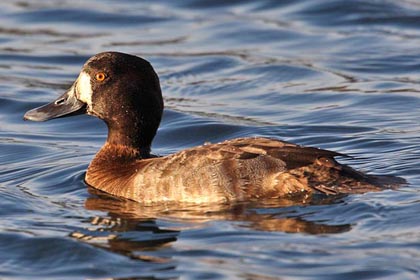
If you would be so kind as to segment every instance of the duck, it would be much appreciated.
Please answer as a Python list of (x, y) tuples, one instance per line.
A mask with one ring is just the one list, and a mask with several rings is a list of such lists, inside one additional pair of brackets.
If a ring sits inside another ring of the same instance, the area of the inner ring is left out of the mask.
[(97, 117), (106, 123), (108, 130), (106, 142), (95, 156), (89, 165), (85, 175), (86, 184), (102, 192), (146, 204), (167, 202), (208, 203), (225, 203), (266, 199), (287, 198), (298, 196), (354, 194), (376, 191), (395, 187), (401, 181), (365, 174), (337, 161), (335, 157), (345, 157), (345, 154), (313, 147), (302, 146), (272, 138), (260, 137), (249, 137), (233, 139), (213, 144), (207, 143), (164, 156), (158, 156), (151, 153), (151, 146), (161, 121), (164, 107), (159, 78), (151, 64), (143, 58), (130, 54), (109, 51), (97, 54), (87, 60), (75, 81), (67, 91), (52, 102), (26, 112), (23, 119), (34, 121), (43, 121), (81, 114), (86, 114)]

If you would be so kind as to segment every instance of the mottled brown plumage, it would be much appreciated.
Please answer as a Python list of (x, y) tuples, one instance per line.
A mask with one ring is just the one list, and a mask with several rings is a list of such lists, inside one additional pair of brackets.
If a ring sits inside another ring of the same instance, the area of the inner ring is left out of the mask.
[(216, 144), (210, 144), (192, 148), (164, 157), (156, 157), (150, 154), (150, 147), (160, 122), (163, 110), (163, 101), (158, 77), (149, 63), (141, 58), (122, 53), (106, 52), (94, 56), (87, 61), (74, 85), (56, 101), (25, 113), (25, 119), (40, 121), (81, 113), (87, 113), (104, 120), (108, 127), (108, 137), (106, 143), (92, 161), (86, 174), (86, 182), (93, 187), (113, 195), (135, 200), (145, 204), (165, 201), (202, 203), (238, 201), (265, 198), (289, 197), (319, 193), (330, 195), (375, 191), (400, 184), (404, 181), (397, 178), (368, 176), (349, 167), (336, 162), (334, 157), (344, 155), (330, 151), (302, 146), (267, 138), (239, 138)]
[(374, 178), (365, 175), (335, 161), (333, 157), (341, 154), (325, 150), (300, 146), (289, 143), (267, 138), (239, 138), (216, 144), (209, 144), (189, 149), (164, 157), (141, 159), (138, 153), (130, 151), (123, 147), (107, 144), (101, 149), (89, 166), (86, 176), (86, 181), (89, 185), (111, 194), (132, 199), (144, 203), (149, 203), (161, 201), (205, 203), (214, 202), (224, 202), (265, 198), (272, 198), (305, 194), (309, 195), (315, 192), (326, 194), (353, 193), (359, 193), (382, 190), (382, 187), (376, 186)]

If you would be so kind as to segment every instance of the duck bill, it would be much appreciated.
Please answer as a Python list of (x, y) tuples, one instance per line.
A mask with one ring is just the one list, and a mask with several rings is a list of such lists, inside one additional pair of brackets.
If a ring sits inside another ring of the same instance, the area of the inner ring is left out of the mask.
[(69, 90), (52, 102), (37, 108), (31, 110), (25, 113), (24, 120), (39, 121), (46, 121), (51, 119), (69, 116), (75, 115), (82, 114), (86, 113), (86, 104), (82, 102), (76, 98), (76, 88), (74, 84)]

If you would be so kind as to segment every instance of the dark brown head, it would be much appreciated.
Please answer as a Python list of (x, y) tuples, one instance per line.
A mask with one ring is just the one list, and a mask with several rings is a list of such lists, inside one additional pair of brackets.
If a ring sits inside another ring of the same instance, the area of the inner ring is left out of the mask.
[(50, 119), (82, 113), (88, 113), (105, 121), (108, 127), (108, 143), (112, 144), (129, 146), (147, 153), (160, 123), (163, 110), (163, 101), (158, 77), (150, 63), (139, 57), (127, 54), (115, 52), (104, 52), (91, 57), (84, 65), (79, 76), (70, 89), (56, 100), (47, 105), (28, 111), (23, 118), (34, 121), (45, 121)]

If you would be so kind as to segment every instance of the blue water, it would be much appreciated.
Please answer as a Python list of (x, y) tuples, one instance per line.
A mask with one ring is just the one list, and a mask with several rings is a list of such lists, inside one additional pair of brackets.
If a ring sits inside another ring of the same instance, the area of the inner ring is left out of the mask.
[[(414, 0), (386, 1), (367, 0), (235, 1), (107, 1), (9, 0), (0, 4), (0, 279), (177, 279), (420, 279), (420, 3)], [(350, 154), (356, 158), (341, 161), (370, 173), (396, 175), (404, 178), (410, 183), (402, 189), (305, 202), (266, 201), (229, 207), (183, 206), (168, 208), (164, 206), (146, 207), (136, 203), (98, 195), (84, 184), (83, 179), (88, 164), (105, 139), (107, 130), (102, 122), (89, 116), (80, 116), (41, 123), (23, 122), (24, 112), (51, 100), (63, 92), (73, 82), (85, 60), (94, 54), (106, 50), (120, 51), (142, 56), (151, 62), (160, 76), (166, 105), (164, 118), (153, 147), (153, 152), (164, 155), (208, 141), (213, 142), (241, 136), (267, 136)]]

